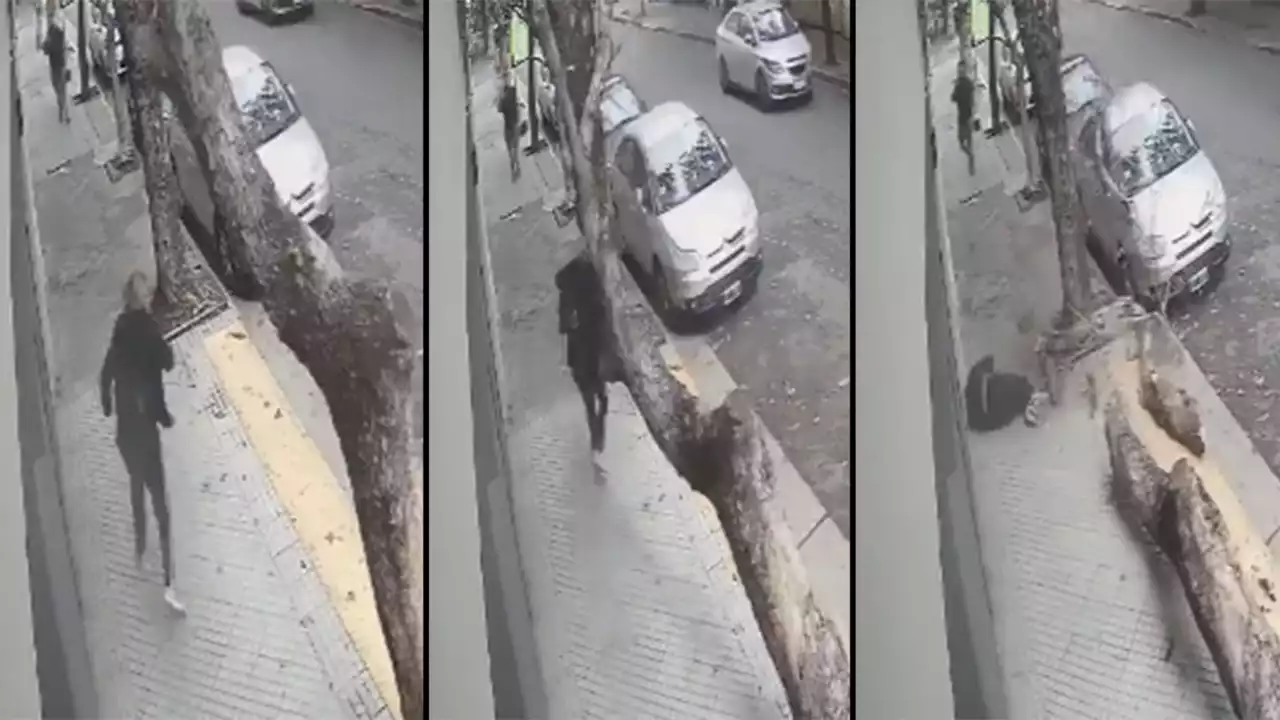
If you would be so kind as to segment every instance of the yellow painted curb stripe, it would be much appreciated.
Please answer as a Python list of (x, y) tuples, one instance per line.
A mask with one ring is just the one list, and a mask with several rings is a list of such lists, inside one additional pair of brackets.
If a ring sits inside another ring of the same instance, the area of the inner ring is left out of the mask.
[(266, 472), (345, 628), (382, 697), (398, 720), (401, 716), (393, 669), (378, 617), (357, 520), (348, 498), (316, 445), (300, 424), (266, 363), (239, 322), (205, 338), (205, 347), (223, 388)]

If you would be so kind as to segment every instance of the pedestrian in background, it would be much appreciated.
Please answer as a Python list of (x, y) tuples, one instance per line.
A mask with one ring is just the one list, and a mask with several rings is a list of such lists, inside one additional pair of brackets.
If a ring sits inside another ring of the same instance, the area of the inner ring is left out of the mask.
[(69, 123), (70, 119), (66, 101), (66, 88), (69, 77), (69, 68), (67, 64), (67, 50), (65, 30), (60, 18), (56, 15), (51, 15), (48, 20), (48, 27), (46, 31), (42, 48), (48, 59), (53, 87), (56, 95), (59, 121), (63, 123)]
[(607, 382), (617, 379), (617, 364), (605, 309), (603, 284), (586, 250), (578, 254), (557, 273), (555, 280), (559, 295), (559, 332), (565, 336), (567, 364), (584, 402), (593, 452), (600, 453), (605, 445), (605, 421), (608, 411)]
[(963, 63), (959, 65), (951, 97), (956, 106), (957, 112), (957, 128), (959, 144), (967, 157), (969, 175), (975, 175), (975, 161), (972, 143), (974, 127), (974, 83), (969, 77), (968, 69)]
[(117, 318), (100, 377), (101, 400), (105, 416), (117, 415), (116, 442), (129, 477), (135, 541), (135, 561), (140, 569), (146, 544), (146, 512), (144, 495), (150, 495), (159, 531), (165, 586), (164, 599), (171, 609), (181, 615), (186, 611), (177, 598), (173, 583), (173, 567), (170, 512), (168, 503), (159, 427), (170, 428), (174, 422), (165, 400), (162, 374), (175, 366), (173, 353), (148, 307), (149, 285), (142, 272), (133, 272), (124, 286), (125, 308)]
[(521, 174), (521, 169), (519, 157), (520, 135), (520, 113), (519, 102), (516, 89), (510, 73), (504, 70), (500, 74), (502, 84), (498, 95), (498, 109), (503, 119), (504, 139), (506, 143), (513, 182), (518, 181)]

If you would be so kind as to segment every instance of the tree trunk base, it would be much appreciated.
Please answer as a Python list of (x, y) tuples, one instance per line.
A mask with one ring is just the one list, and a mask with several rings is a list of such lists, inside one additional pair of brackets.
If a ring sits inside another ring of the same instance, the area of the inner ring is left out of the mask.
[(224, 311), (229, 305), (228, 295), (221, 282), (209, 266), (201, 261), (203, 257), (190, 235), (183, 231), (181, 241), (188, 244), (189, 267), (179, 277), (166, 278), (166, 286), (153, 297), (152, 311), (166, 339), (171, 341), (203, 321)]

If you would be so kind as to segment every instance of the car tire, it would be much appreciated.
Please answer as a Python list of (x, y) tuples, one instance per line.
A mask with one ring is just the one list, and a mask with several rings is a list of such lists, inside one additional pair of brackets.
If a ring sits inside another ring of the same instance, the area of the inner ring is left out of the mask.
[(729, 75), (726, 63), (722, 57), (718, 61), (718, 74), (721, 91), (727, 94), (732, 91), (732, 82)]
[(250, 7), (246, 3), (237, 1), (236, 6), (237, 11), (242, 15), (249, 15), (251, 11)]
[(767, 110), (771, 107), (772, 103), (768, 90), (768, 86), (763, 74), (761, 71), (757, 71), (755, 79), (755, 92), (757, 103), (761, 109)]

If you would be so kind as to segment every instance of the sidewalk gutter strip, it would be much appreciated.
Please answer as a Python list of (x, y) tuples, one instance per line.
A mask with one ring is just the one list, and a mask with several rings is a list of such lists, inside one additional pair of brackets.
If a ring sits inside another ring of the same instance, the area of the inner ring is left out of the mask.
[(329, 594), (334, 606), (386, 702), (399, 718), (398, 697), (392, 665), (382, 633), (357, 520), (350, 502), (315, 443), (302, 428), (265, 361), (238, 320), (226, 328), (205, 338), (204, 344), (223, 389), (265, 469), (279, 501), (286, 512)]

